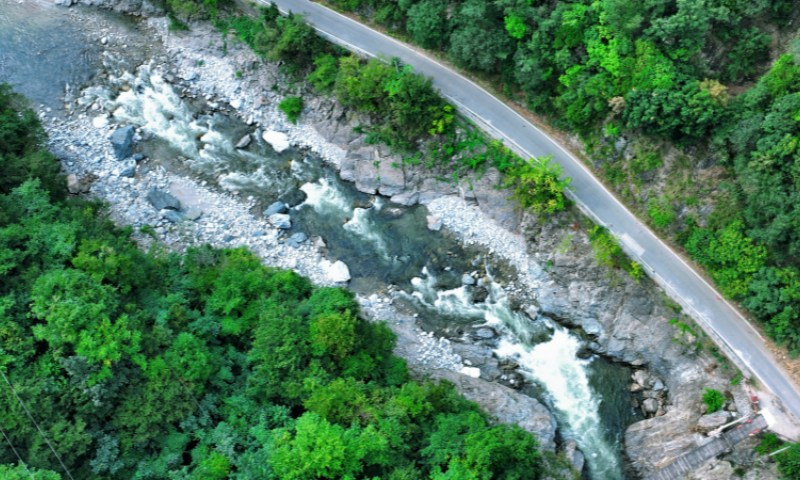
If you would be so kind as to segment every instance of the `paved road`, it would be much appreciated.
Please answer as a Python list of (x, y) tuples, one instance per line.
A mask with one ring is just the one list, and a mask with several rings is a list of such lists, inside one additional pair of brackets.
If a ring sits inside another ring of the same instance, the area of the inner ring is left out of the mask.
[(349, 49), (371, 56), (397, 57), (420, 73), (432, 77), (435, 85), (458, 108), (525, 157), (536, 157), (550, 154), (572, 180), (570, 193), (580, 208), (618, 237), (628, 253), (643, 265), (650, 275), (708, 331), (721, 347), (738, 358), (737, 362), (751, 372), (782, 401), (795, 416), (800, 418), (800, 392), (766, 349), (763, 339), (751, 325), (687, 264), (622, 205), (590, 172), (584, 165), (561, 146), (510, 108), (473, 82), (424, 55), (415, 49), (322, 6), (306, 0), (273, 0), (281, 10), (301, 13), (323, 35)]

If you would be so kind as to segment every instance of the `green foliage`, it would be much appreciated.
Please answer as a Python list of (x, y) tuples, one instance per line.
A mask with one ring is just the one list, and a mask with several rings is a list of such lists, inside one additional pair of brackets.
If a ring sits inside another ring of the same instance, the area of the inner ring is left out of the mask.
[(707, 413), (712, 413), (720, 410), (724, 405), (726, 401), (725, 397), (723, 393), (717, 390), (709, 388), (705, 388), (703, 394), (702, 399), (707, 408)]
[(49, 191), (61, 198), (66, 193), (64, 181), (56, 158), (44, 149), (44, 133), (34, 112), (28, 108), (24, 99), (13, 93), (8, 85), (0, 83), (0, 166), (3, 170), (3, 174), (0, 178), (0, 193), (7, 194), (25, 180), (36, 178)]
[(666, 229), (675, 221), (676, 213), (668, 200), (662, 197), (658, 199), (652, 199), (648, 205), (648, 215), (656, 228), (662, 229)]
[(302, 112), (304, 105), (302, 97), (296, 96), (290, 96), (283, 99), (279, 104), (279, 109), (286, 115), (290, 122), (296, 123)]
[[(172, 255), (155, 249), (145, 254), (129, 237), (131, 230), (118, 230), (105, 216), (101, 206), (78, 200), (59, 200), (36, 178), (5, 176), (9, 164), (0, 164), (0, 178), (8, 179), (0, 196), (0, 366), (75, 479), (119, 479), (182, 478), (213, 480), (232, 478), (298, 479), (357, 478), (418, 479), (457, 472), (465, 478), (525, 478), (540, 478), (544, 463), (533, 436), (515, 427), (497, 426), (448, 384), (411, 382), (404, 362), (392, 354), (395, 338), (388, 326), (362, 320), (353, 294), (343, 289), (316, 287), (295, 273), (266, 267), (246, 249), (216, 250), (207, 246)], [(0, 448), (0, 478), (58, 480), (62, 468), (14, 395), (4, 388), (0, 392), (0, 426), (29, 467), (9, 465), (18, 459), (5, 443)], [(468, 435), (451, 438), (435, 434), (433, 425), (455, 417)], [(432, 444), (451, 453), (440, 463), (431, 463), (423, 452)], [(16, 132), (43, 140), (36, 119)], [(25, 116), (8, 114), (15, 121)]]
[(332, 91), (335, 84), (338, 73), (338, 59), (332, 55), (328, 54), (325, 54), (315, 57), (314, 61), (315, 69), (308, 75), (307, 79), (318, 92), (327, 93)]
[(618, 268), (625, 269), (629, 268), (630, 261), (613, 235), (605, 228), (595, 225), (589, 230), (589, 239), (596, 258), (600, 264), (610, 268)]
[(447, 3), (442, 0), (425, 0), (414, 4), (409, 8), (407, 13), (406, 30), (414, 41), (424, 47), (429, 48), (441, 48), (446, 44), (447, 40), (448, 27), (447, 22)]
[(560, 166), (551, 162), (551, 157), (545, 157), (525, 162), (519, 162), (508, 170), (508, 174), (504, 187), (513, 186), (514, 197), (523, 208), (529, 209), (535, 213), (547, 215), (555, 213), (565, 208), (564, 190), (568, 187), (570, 180), (562, 177), (562, 172)]

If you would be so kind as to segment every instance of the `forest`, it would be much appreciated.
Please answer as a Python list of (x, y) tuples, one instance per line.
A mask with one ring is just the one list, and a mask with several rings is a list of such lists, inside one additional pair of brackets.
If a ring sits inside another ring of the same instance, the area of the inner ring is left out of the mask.
[(45, 149), (45, 135), (34, 113), (6, 86), (0, 86), (0, 410), (0, 476), (4, 479), (316, 479), (329, 478), (413, 480), (420, 479), (524, 479), (559, 476), (565, 471), (551, 454), (539, 452), (535, 438), (518, 427), (496, 424), (447, 384), (412, 380), (403, 360), (393, 355), (394, 335), (385, 324), (365, 321), (352, 294), (341, 288), (317, 287), (293, 272), (265, 267), (246, 249), (218, 250), (205, 245), (179, 255), (155, 244), (145, 252), (131, 238), (132, 230), (114, 227), (99, 203), (67, 195), (57, 160)]
[[(439, 53), (455, 65), (497, 87), (498, 92), (523, 104), (555, 126), (578, 135), (588, 147), (589, 163), (657, 230), (684, 248), (688, 255), (705, 268), (724, 295), (744, 305), (762, 324), (768, 335), (794, 355), (800, 354), (800, 41), (793, 26), (800, 16), (794, 0), (605, 0), (593, 1), (491, 0), (326, 0), (329, 6), (356, 14), (402, 38)], [(664, 162), (661, 149), (649, 145), (662, 145), (678, 150), (692, 178), (699, 165), (717, 166), (724, 172), (704, 181), (688, 178), (671, 193), (644, 192), (642, 179), (654, 176)], [(614, 153), (614, 147), (632, 137), (644, 146), (630, 158)], [(713, 198), (713, 212), (703, 214), (698, 197)], [(640, 192), (638, 196), (625, 193), (630, 189)]]

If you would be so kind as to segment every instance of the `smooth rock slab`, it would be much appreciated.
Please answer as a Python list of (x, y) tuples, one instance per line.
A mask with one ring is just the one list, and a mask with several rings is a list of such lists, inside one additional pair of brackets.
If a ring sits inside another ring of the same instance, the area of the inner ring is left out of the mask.
[(175, 210), (180, 210), (181, 204), (178, 199), (168, 193), (155, 189), (151, 189), (146, 196), (147, 201), (155, 208), (158, 210), (168, 209)]

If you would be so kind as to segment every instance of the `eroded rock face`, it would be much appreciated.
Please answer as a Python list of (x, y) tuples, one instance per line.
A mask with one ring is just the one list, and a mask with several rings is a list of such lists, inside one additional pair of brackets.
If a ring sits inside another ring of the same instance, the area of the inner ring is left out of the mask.
[(468, 399), (477, 403), (487, 412), (501, 422), (518, 425), (525, 430), (536, 435), (543, 449), (554, 451), (556, 426), (555, 420), (546, 407), (536, 400), (505, 386), (450, 371), (442, 371), (440, 377), (454, 384), (459, 391)]

